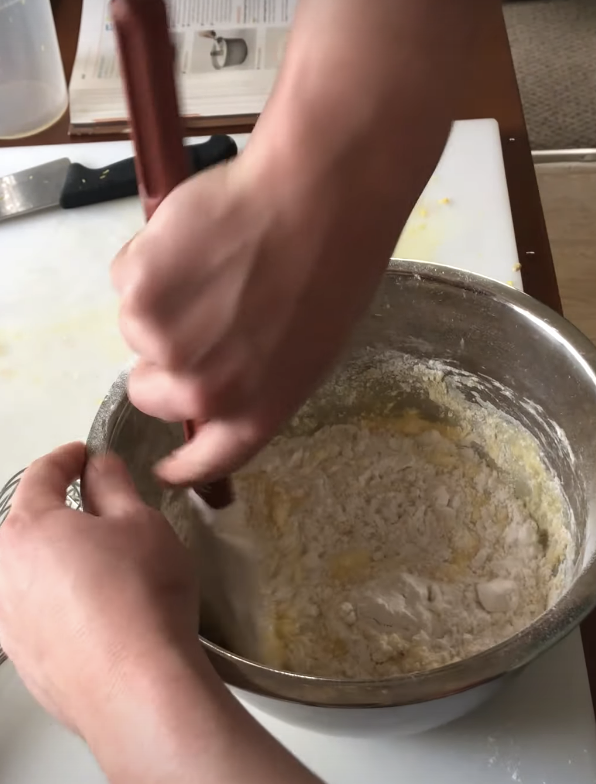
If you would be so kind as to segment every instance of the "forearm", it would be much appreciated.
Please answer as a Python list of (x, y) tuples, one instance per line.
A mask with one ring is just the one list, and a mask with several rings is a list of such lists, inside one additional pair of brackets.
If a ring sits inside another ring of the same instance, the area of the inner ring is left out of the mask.
[(127, 679), (122, 691), (109, 705), (97, 708), (84, 724), (85, 738), (112, 784), (235, 784), (315, 784), (319, 781), (266, 732), (242, 707), (229, 692), (212, 669), (197, 640), (196, 647), (183, 657), (173, 649), (154, 654)]
[(394, 225), (403, 225), (437, 163), (456, 114), (456, 97), (466, 76), (466, 62), (483, 5), (480, 0), (301, 0), (282, 71), (273, 95), (252, 137), (253, 155), (283, 170), (285, 181), (302, 182), (307, 191), (314, 181), (324, 181), (330, 170), (344, 169), (358, 189), (361, 204), (370, 199), (392, 204)]

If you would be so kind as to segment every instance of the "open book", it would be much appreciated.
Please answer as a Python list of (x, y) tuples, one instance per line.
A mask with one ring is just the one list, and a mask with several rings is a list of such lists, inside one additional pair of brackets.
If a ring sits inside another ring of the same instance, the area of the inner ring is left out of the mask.
[[(188, 129), (203, 129), (209, 132), (229, 132), (246, 130), (254, 124), (271, 91), (284, 54), (288, 35), (297, 0), (167, 0), (171, 33), (177, 49), (177, 72), (181, 110)], [(128, 128), (126, 104), (119, 72), (115, 40), (109, 15), (109, 0), (84, 0), (77, 52), (70, 87), (71, 134), (127, 132)]]

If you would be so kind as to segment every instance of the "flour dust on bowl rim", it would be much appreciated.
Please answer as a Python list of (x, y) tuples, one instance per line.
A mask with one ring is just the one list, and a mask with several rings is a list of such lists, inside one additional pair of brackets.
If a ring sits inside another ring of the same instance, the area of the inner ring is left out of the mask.
[[(493, 406), (522, 426), (537, 442), (545, 462), (559, 481), (570, 507), (575, 551), (568, 587), (552, 607), (519, 633), (484, 652), (436, 669), (378, 680), (350, 681), (300, 675), (259, 665), (226, 650), (213, 633), (201, 639), (216, 670), (245, 702), (271, 715), (328, 732), (361, 731), (355, 727), (376, 731), (383, 727), (421, 730), (441, 724), (465, 713), (492, 695), (509, 675), (515, 673), (570, 632), (596, 604), (596, 444), (589, 427), (596, 414), (596, 347), (567, 321), (529, 296), (501, 283), (455, 269), (422, 262), (397, 261), (387, 271), (373, 303), (356, 330), (336, 372), (340, 373), (361, 353), (399, 352), (423, 363), (441, 361), (455, 373), (469, 374), (479, 380), (472, 397)], [(124, 459), (144, 500), (159, 509), (162, 492), (150, 471), (155, 462), (183, 442), (182, 428), (146, 417), (127, 401), (126, 372), (117, 379), (98, 411), (87, 441), (91, 454), (114, 450)], [(342, 403), (329, 407), (328, 382), (308, 401), (315, 420), (328, 424), (343, 413)], [(429, 401), (403, 399), (404, 406), (415, 403), (423, 409)]]

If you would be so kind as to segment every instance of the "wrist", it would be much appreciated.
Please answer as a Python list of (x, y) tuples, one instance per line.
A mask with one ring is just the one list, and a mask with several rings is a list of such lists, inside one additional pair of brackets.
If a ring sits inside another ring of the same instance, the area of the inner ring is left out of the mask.
[(213, 687), (214, 676), (198, 639), (184, 647), (163, 640), (123, 669), (117, 686), (89, 704), (79, 727), (80, 732), (111, 782), (131, 784), (137, 781), (152, 784), (173, 781), (185, 784), (188, 771), (193, 769), (193, 757), (200, 754), (203, 741), (208, 743), (207, 732), (194, 734), (190, 743), (187, 734), (189, 728), (200, 728), (203, 720), (201, 709), (206, 700), (206, 695)]
[(82, 734), (111, 784), (195, 784), (199, 780), (205, 784), (229, 783), (260, 784), (265, 781), (283, 781), (289, 784), (315, 784), (315, 778), (273, 739), (242, 707), (230, 693), (212, 668), (198, 639), (185, 648), (163, 645), (130, 673), (118, 697), (100, 705), (84, 728)]

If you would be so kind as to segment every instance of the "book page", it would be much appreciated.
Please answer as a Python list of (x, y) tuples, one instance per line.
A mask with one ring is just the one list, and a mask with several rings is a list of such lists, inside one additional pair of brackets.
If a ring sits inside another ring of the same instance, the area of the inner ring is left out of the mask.
[[(182, 115), (189, 117), (220, 117), (228, 115), (256, 115), (261, 112), (271, 91), (284, 54), (297, 0), (166, 0), (171, 34), (177, 50), (176, 70)], [(70, 86), (71, 120), (73, 128), (98, 123), (117, 123), (125, 120), (127, 112), (119, 70), (115, 38), (109, 14), (109, 0), (84, 0), (77, 53)]]

